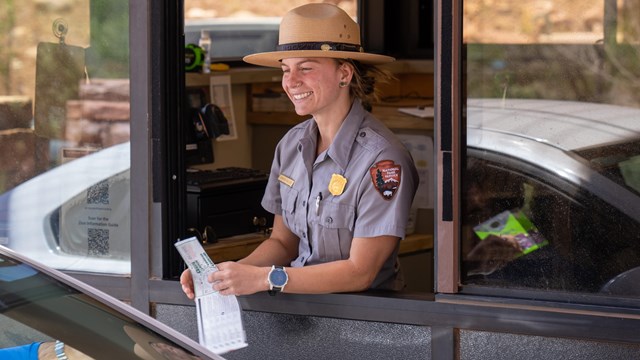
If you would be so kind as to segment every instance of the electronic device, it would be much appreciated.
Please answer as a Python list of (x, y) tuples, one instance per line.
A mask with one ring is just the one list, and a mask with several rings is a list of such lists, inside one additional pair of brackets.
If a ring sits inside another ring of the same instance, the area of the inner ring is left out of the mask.
[(186, 88), (187, 105), (187, 109), (184, 120), (185, 147), (185, 162), (187, 166), (203, 164), (213, 163), (215, 159), (212, 141), (219, 136), (225, 134), (229, 134), (229, 128), (228, 121), (222, 111), (217, 105), (207, 102), (207, 93), (201, 88)]
[(268, 177), (266, 173), (253, 169), (232, 167), (213, 170), (187, 171), (187, 226), (201, 231), (207, 226), (211, 227), (217, 239), (238, 235), (259, 232), (271, 227), (273, 223), (273, 215), (262, 208), (261, 203), (267, 183)]
[(259, 170), (239, 167), (227, 167), (214, 170), (200, 170), (188, 169), (186, 178), (187, 182), (187, 191), (194, 192), (202, 192), (209, 188), (216, 188), (226, 185), (265, 180), (269, 177), (267, 174)]

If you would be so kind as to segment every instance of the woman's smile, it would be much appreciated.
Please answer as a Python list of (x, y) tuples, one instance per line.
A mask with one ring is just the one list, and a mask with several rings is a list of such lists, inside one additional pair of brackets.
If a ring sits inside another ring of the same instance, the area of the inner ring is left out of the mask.
[(298, 94), (291, 94), (292, 98), (295, 100), (301, 100), (306, 98), (313, 94), (313, 92), (311, 91), (307, 91), (309, 92), (306, 92)]
[(297, 115), (311, 115), (317, 117), (329, 110), (333, 109), (337, 99), (343, 92), (337, 91), (340, 89), (338, 85), (344, 75), (340, 70), (336, 61), (331, 58), (286, 58), (281, 61), (281, 66), (283, 71), (282, 84), (283, 88), (294, 105)]

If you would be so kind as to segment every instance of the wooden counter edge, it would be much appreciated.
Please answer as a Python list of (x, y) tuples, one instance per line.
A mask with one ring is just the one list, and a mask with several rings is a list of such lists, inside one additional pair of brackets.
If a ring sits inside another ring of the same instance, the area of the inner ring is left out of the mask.
[[(264, 234), (260, 233), (243, 235), (222, 239), (213, 244), (205, 244), (204, 247), (207, 253), (215, 263), (232, 260), (238, 260), (248, 255), (263, 241), (267, 238)], [(433, 234), (411, 234), (400, 242), (399, 254), (401, 255), (424, 251), (429, 251), (433, 249)]]

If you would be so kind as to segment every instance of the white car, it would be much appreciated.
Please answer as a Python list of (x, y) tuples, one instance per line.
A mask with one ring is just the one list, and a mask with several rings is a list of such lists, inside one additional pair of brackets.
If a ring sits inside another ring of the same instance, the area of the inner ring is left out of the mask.
[(464, 284), (489, 285), (581, 292), (614, 292), (618, 294), (640, 296), (637, 286), (619, 284), (634, 277), (628, 274), (640, 271), (640, 109), (613, 105), (567, 101), (520, 99), (469, 99), (466, 109), (467, 175), (464, 179), (463, 212), (466, 229), (471, 229), (505, 211), (524, 211), (549, 244), (528, 254), (504, 252), (505, 248), (483, 248), (474, 231), (463, 232), (463, 249), (474, 249), (463, 256), (463, 268), (466, 274)]
[(123, 143), (70, 161), (37, 176), (0, 195), (0, 244), (10, 248), (19, 253), (39, 261), (53, 268), (63, 270), (118, 274), (130, 274), (130, 143)]

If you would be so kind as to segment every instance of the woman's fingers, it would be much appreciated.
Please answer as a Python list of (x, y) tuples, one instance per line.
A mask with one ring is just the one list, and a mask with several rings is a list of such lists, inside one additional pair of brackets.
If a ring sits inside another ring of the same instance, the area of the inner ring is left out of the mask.
[(194, 299), (195, 297), (194, 291), (193, 280), (191, 273), (189, 269), (185, 269), (187, 270), (184, 270), (180, 277), (180, 283), (182, 287), (182, 290), (189, 299)]

